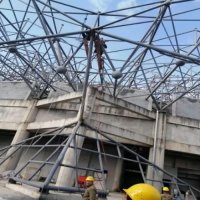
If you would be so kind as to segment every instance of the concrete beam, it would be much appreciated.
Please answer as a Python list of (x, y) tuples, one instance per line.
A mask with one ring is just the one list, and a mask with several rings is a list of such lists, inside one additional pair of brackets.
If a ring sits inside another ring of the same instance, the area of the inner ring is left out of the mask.
[[(109, 137), (116, 141), (120, 143), (132, 145), (136, 145), (140, 146), (140, 145), (145, 147), (149, 147), (149, 145), (142, 143), (131, 140), (127, 138), (125, 138), (119, 137), (115, 135), (111, 135), (110, 133), (106, 133), (110, 136)], [(96, 135), (94, 131), (87, 129), (86, 134), (86, 136), (93, 138), (96, 138)], [(71, 133), (73, 129), (74, 128), (70, 127), (66, 129), (68, 130), (67, 131), (65, 130), (61, 133), (67, 136), (69, 136)], [(105, 141), (109, 141), (108, 139), (104, 138), (101, 140)], [(50, 134), (48, 135), (52, 135), (54, 134)]]
[[(127, 139), (131, 140), (147, 145), (152, 146), (153, 144), (153, 138), (152, 138), (148, 136), (137, 133), (124, 129), (113, 126), (109, 124), (104, 123), (100, 123), (101, 131), (118, 137)], [(99, 127), (99, 122), (95, 120), (91, 120), (90, 125), (94, 127)]]
[[(136, 113), (131, 112), (120, 107), (109, 106), (105, 105), (98, 105), (100, 106), (95, 105), (93, 111), (93, 113), (98, 113), (108, 115), (121, 116), (140, 119), (150, 120), (152, 120), (144, 116), (140, 115)], [(63, 110), (78, 111), (80, 106), (80, 104), (73, 102), (67, 102), (63, 103), (53, 104), (51, 107), (51, 109)]]
[(25, 108), (29, 106), (31, 104), (31, 100), (0, 100), (0, 107), (21, 107)]
[(27, 129), (29, 131), (31, 131), (41, 129), (51, 129), (59, 127), (66, 126), (72, 123), (76, 123), (78, 121), (77, 118), (70, 118), (66, 119), (56, 120), (41, 122), (33, 122), (28, 124)]
[[(130, 140), (135, 141), (148, 146), (152, 146), (153, 144), (153, 138), (152, 138), (148, 136), (137, 133), (127, 130), (113, 126), (109, 124), (103, 123), (101, 123), (101, 130), (104, 132), (117, 137), (126, 139)], [(41, 129), (39, 130), (46, 129), (50, 129), (60, 127), (77, 121), (77, 118), (72, 118), (68, 119), (56, 120), (51, 121), (41, 122), (37, 122), (29, 123), (28, 127), (27, 125), (27, 130), (30, 131), (36, 130)], [(98, 127), (99, 123), (98, 125), (99, 122), (95, 120), (91, 120), (90, 124), (94, 127)]]
[[(139, 145), (147, 147), (150, 147), (148, 146), (150, 145), (146, 144), (139, 142), (128, 139), (130, 138), (126, 138), (119, 136), (121, 137), (108, 133), (106, 133), (110, 136), (109, 137), (116, 141), (120, 143), (132, 145)], [(86, 135), (87, 136), (94, 138), (96, 138), (96, 136), (95, 132), (88, 129)], [(105, 138), (101, 139), (104, 141), (108, 141), (109, 140)]]
[[(141, 107), (128, 102), (114, 97), (105, 93), (101, 92), (99, 92), (99, 94), (97, 96), (98, 99), (104, 102), (108, 103), (117, 107), (120, 107), (124, 109), (138, 114), (151, 119), (155, 119), (155, 112), (153, 112)], [(94, 87), (93, 89), (95, 89)]]
[(18, 123), (6, 122), (0, 122), (0, 130), (6, 130), (17, 131), (19, 124)]
[(43, 100), (39, 100), (37, 104), (37, 107), (43, 107), (48, 106), (54, 103), (59, 103), (64, 102), (71, 101), (79, 99), (83, 98), (82, 97), (82, 92), (72, 92), (74, 93), (70, 93), (57, 97), (48, 99), (48, 98)]
[(200, 128), (200, 120), (190, 119), (191, 118), (180, 117), (168, 116), (167, 121), (167, 123), (175, 124), (184, 126), (196, 128)]
[(200, 155), (200, 146), (191, 145), (182, 143), (174, 142), (176, 141), (166, 140), (166, 150), (174, 151), (179, 152), (187, 153), (192, 154)]

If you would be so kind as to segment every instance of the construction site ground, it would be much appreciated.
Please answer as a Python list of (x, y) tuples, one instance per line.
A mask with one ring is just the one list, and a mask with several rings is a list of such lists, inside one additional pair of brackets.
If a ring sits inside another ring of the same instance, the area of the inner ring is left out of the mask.
[(9, 189), (5, 187), (5, 186), (7, 182), (3, 180), (0, 180), (0, 200), (34, 200), (33, 198), (26, 196), (20, 193)]

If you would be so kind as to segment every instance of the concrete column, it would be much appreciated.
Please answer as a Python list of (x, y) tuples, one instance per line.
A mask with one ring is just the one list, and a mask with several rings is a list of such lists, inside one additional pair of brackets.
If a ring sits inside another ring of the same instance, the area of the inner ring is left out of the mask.
[[(120, 183), (123, 170), (123, 163), (124, 163), (122, 159), (117, 159), (117, 160), (114, 176), (114, 180), (111, 191), (116, 192), (118, 191), (118, 188), (116, 187), (120, 187)], [(121, 154), (123, 158), (124, 153), (121, 149)]]
[[(164, 165), (165, 149), (165, 142), (166, 118), (166, 114), (162, 113), (160, 113), (159, 116), (158, 124), (157, 141), (157, 145), (155, 151), (155, 165), (159, 166), (160, 168), (164, 169)], [(163, 173), (161, 172), (157, 173), (159, 174), (159, 179), (156, 172), (154, 171), (153, 175), (153, 179), (156, 180), (162, 180), (163, 178)], [(152, 168), (150, 167), (147, 168), (147, 173), (146, 178), (148, 179), (152, 179)], [(161, 184), (157, 182), (153, 182), (152, 186), (153, 185), (156, 188), (161, 192), (162, 188), (162, 186)], [(151, 161), (152, 162), (154, 150), (154, 147), (151, 147), (149, 153), (149, 161)], [(151, 182), (152, 181), (147, 181), (148, 184), (151, 184)], [(155, 129), (155, 125), (154, 128)], [(155, 134), (155, 130), (154, 131)]]
[[(60, 169), (56, 183), (56, 186), (63, 187), (71, 187), (72, 185), (75, 173), (73, 173), (74, 169), (65, 167), (61, 167)], [(94, 88), (88, 88), (87, 91), (85, 102), (85, 104), (83, 114), (83, 120), (87, 122), (89, 122), (94, 105), (96, 97), (96, 89)], [(63, 164), (71, 165), (75, 165), (74, 160), (74, 149), (70, 148), (68, 148), (68, 149), (63, 160)], [(84, 137), (77, 136), (76, 139), (76, 146), (81, 148), (83, 145), (84, 141)], [(86, 133), (86, 128), (84, 127), (80, 127), (78, 132), (81, 134), (85, 135)], [(79, 158), (81, 151), (78, 151), (77, 149), (77, 160), (79, 160)], [(78, 120), (81, 115), (81, 110), (79, 110), (77, 117)], [(70, 144), (73, 145), (73, 142)]]
[[(28, 102), (27, 110), (22, 121), (19, 125), (16, 133), (11, 144), (15, 144), (21, 142), (21, 141), (26, 139), (29, 137), (29, 133), (26, 129), (29, 123), (34, 121), (36, 115), (38, 110), (36, 107), (37, 101), (28, 101), (27, 104)], [(22, 152), (22, 150), (19, 150), (5, 162), (1, 165), (0, 170), (0, 174), (1, 174), (6, 171), (11, 170), (15, 170), (17, 166), (21, 156)], [(16, 150), (17, 147), (12, 147), (7, 153), (7, 155), (9, 155)]]

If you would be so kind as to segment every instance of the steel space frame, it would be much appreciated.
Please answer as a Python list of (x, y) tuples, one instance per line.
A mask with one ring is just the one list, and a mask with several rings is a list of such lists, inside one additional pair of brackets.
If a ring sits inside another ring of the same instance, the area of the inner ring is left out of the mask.
[[(199, 21), (196, 19), (176, 19), (175, 17), (181, 15), (197, 11), (198, 7), (178, 13), (173, 14), (171, 6), (180, 4), (193, 2), (195, 0), (176, 0), (158, 1), (106, 12), (96, 12), (73, 5), (70, 5), (62, 1), (50, 0), (45, 1), (37, 0), (30, 0), (26, 3), (19, 0), (24, 6), (24, 10), (14, 9), (16, 1), (10, 0), (8, 2), (9, 8), (1, 8), (0, 17), (0, 73), (1, 80), (6, 81), (24, 81), (32, 92), (32, 97), (37, 99), (46, 98), (50, 89), (54, 90), (58, 90), (54, 83), (59, 82), (64, 82), (70, 86), (76, 92), (78, 84), (84, 84), (86, 69), (85, 61), (88, 59), (94, 60), (95, 55), (88, 58), (83, 56), (81, 61), (77, 60), (77, 55), (80, 51), (84, 51), (82, 40), (79, 35), (83, 33), (94, 35), (98, 34), (107, 38), (109, 42), (118, 41), (133, 45), (132, 51), (128, 58), (123, 61), (121, 68), (116, 68), (114, 62), (117, 60), (110, 57), (111, 53), (122, 52), (126, 50), (122, 48), (115, 51), (108, 51), (103, 48), (104, 54), (104, 69), (100, 73), (94, 70), (90, 71), (87, 83), (88, 85), (97, 84), (102, 86), (110, 92), (109, 87), (113, 88), (112, 95), (117, 97), (124, 88), (131, 88), (149, 91), (147, 99), (152, 98), (156, 110), (164, 110), (185, 95), (194, 98), (199, 98), (199, 70), (195, 67), (200, 64), (199, 55), (199, 46), (200, 42), (197, 29), (180, 33), (177, 33), (176, 21), (182, 21), (186, 22)], [(129, 27), (138, 24), (142, 25), (147, 23), (151, 24), (140, 41), (137, 41), (108, 33), (106, 30)], [(181, 45), (178, 38), (182, 35), (195, 32), (195, 44), (189, 45)], [(75, 17), (78, 16), (96, 16), (94, 24), (87, 25), (86, 20), (82, 22)], [(69, 24), (71, 26), (80, 27), (80, 31), (62, 33), (64, 24)], [(154, 43), (168, 39), (171, 50), (161, 48)], [(101, 24), (101, 17), (116, 17), (120, 18), (106, 24)], [(154, 39), (160, 27), (162, 27), (167, 36), (159, 39)], [(122, 76), (120, 80), (113, 80), (112, 72), (117, 70), (121, 72)], [(45, 35), (36, 35), (31, 32), (33, 28), (38, 27), (43, 30)], [(171, 62), (160, 65), (157, 59), (161, 57), (170, 58)], [(174, 35), (170, 35), (165, 25), (167, 21), (171, 22)], [(76, 46), (67, 41), (69, 38), (80, 39), (80, 45)], [(64, 74), (57, 73), (56, 66), (63, 66), (68, 71)], [(144, 14), (159, 9), (158, 16), (144, 16)], [(141, 9), (130, 15), (118, 14), (124, 11), (129, 11), (136, 9)], [(180, 60), (185, 62), (187, 66), (186, 68), (176, 65), (176, 60)], [(57, 6), (73, 9), (77, 11), (62, 12)], [(13, 14), (14, 22), (9, 19), (5, 13), (9, 11)], [(142, 19), (142, 21), (131, 23), (127, 23), (129, 19), (135, 19), (133, 18)], [(154, 62), (154, 67), (146, 68), (145, 65), (150, 61)], [(31, 14), (36, 14), (35, 20), (25, 19)], [(18, 12), (23, 13), (23, 17), (20, 21), (17, 16)], [(64, 49), (64, 44), (70, 47), (68, 54)], [(58, 28), (57, 21), (65, 23)], [(12, 47), (16, 48), (16, 52), (8, 51)], [(146, 60), (147, 54), (151, 55), (151, 58)], [(52, 20), (52, 25), (48, 22), (47, 18)], [(176, 98), (172, 98), (173, 94), (177, 94)], [(153, 75), (149, 76), (150, 71), (153, 71)], [(100, 80), (96, 81), (98, 74)], [(142, 47), (144, 49), (138, 54)], [(58, 13), (62, 18), (57, 17)], [(179, 77), (175, 81), (174, 77)]]

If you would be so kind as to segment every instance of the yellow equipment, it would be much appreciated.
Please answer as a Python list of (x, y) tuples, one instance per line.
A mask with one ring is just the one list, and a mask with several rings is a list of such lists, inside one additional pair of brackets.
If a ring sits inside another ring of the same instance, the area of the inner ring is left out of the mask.
[(134, 185), (128, 189), (124, 189), (124, 190), (129, 196), (132, 200), (160, 200), (161, 198), (161, 196), (157, 189), (150, 185), (146, 184), (137, 184), (135, 185)]
[(168, 192), (169, 192), (169, 188), (167, 187), (163, 187), (163, 191)]
[(94, 178), (92, 176), (88, 176), (86, 179), (86, 181), (94, 181)]

